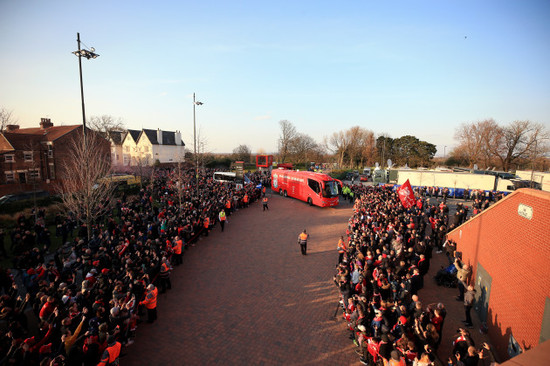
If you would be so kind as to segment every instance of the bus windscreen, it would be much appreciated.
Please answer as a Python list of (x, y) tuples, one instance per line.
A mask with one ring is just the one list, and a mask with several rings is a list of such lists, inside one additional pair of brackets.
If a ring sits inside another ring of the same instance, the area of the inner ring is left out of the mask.
[(338, 183), (335, 181), (325, 181), (324, 184), (324, 189), (323, 196), (329, 198), (338, 196), (338, 191), (339, 193), (338, 187)]

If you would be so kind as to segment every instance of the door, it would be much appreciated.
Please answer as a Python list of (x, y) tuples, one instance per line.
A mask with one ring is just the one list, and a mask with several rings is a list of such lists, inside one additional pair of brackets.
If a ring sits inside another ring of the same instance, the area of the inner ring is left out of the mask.
[(21, 172), (17, 174), (19, 174), (19, 183), (24, 184), (26, 183), (26, 174), (25, 172)]
[(482, 323), (487, 323), (489, 302), (492, 282), (492, 278), (489, 274), (483, 267), (479, 262), (477, 268), (476, 279), (475, 283), (476, 295), (476, 299), (475, 303), (474, 308), (477, 313), (479, 318)]

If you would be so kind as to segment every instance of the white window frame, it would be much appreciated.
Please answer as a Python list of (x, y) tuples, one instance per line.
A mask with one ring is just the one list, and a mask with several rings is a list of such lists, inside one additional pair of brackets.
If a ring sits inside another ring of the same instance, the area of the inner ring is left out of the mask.
[(53, 145), (49, 144), (47, 146), (48, 151), (47, 149), (47, 154), (48, 158), (53, 158)]
[(40, 180), (40, 169), (29, 169), (27, 172), (27, 180)]
[[(15, 180), (15, 172), (13, 171), (5, 171), (6, 182), (14, 182)], [(11, 174), (11, 179), (10, 177)]]
[(15, 162), (15, 154), (7, 154), (5, 155), (4, 156), (4, 161), (7, 163), (11, 163)]
[[(33, 151), (24, 151), (23, 154), (24, 158), (24, 162), (33, 162), (34, 160), (34, 156)], [(30, 159), (27, 158), (30, 153)]]

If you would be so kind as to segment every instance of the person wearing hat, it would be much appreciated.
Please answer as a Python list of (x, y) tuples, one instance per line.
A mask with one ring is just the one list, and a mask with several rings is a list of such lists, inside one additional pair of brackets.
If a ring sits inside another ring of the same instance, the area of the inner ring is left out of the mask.
[(105, 350), (98, 365), (98, 366), (103, 365), (118, 365), (121, 348), (121, 343), (118, 342), (114, 336), (109, 336), (108, 341), (108, 346)]
[(144, 300), (143, 300), (138, 304), (146, 306), (148, 318), (148, 323), (154, 322), (157, 318), (157, 309), (156, 311), (157, 303), (158, 289), (152, 284), (147, 285), (147, 292)]

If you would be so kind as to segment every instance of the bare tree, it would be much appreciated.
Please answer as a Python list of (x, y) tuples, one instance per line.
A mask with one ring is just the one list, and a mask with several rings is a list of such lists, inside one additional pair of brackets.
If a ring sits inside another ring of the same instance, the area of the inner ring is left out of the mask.
[(325, 145), (327, 149), (337, 155), (338, 159), (338, 164), (341, 169), (344, 163), (344, 159), (346, 155), (349, 146), (349, 142), (346, 135), (344, 131), (338, 131), (340, 132), (335, 132), (327, 139), (325, 139)]
[(297, 162), (303, 163), (307, 163), (313, 161), (319, 154), (319, 146), (311, 136), (301, 133), (297, 133), (294, 137), (289, 143), (289, 147), (288, 151), (290, 156)]
[(102, 136), (89, 130), (85, 137), (78, 133), (70, 143), (68, 155), (61, 167), (60, 175), (61, 181), (60, 191), (63, 203), (66, 209), (74, 214), (80, 222), (85, 223), (87, 228), (87, 237), (90, 241), (92, 224), (108, 212), (111, 208), (110, 199), (114, 189), (114, 184), (106, 177), (110, 171), (110, 155), (108, 142)]
[(483, 162), (485, 165), (489, 165), (492, 155), (490, 145), (499, 142), (494, 140), (500, 140), (501, 128), (492, 118), (474, 123), (464, 123), (459, 126), (455, 133), (455, 138), (459, 141), (459, 145), (456, 151), (460, 151), (460, 155), (467, 159), (470, 167), (473, 167), (474, 164)]
[(249, 163), (251, 159), (251, 150), (249, 146), (244, 144), (241, 144), (233, 150), (233, 158), (236, 160), (240, 160), (246, 162), (244, 163)]
[(509, 125), (494, 131), (486, 138), (487, 149), (500, 161), (501, 167), (504, 171), (510, 170), (513, 165), (518, 165), (524, 159), (528, 159), (534, 154), (537, 149), (538, 145), (544, 146), (544, 142), (548, 141), (549, 133), (542, 124), (529, 121), (514, 121)]
[(93, 130), (99, 132), (103, 137), (107, 138), (111, 138), (111, 131), (122, 131), (126, 130), (124, 122), (121, 118), (116, 118), (112, 116), (108, 115), (103, 115), (101, 116), (93, 116), (89, 119), (88, 123), (88, 127)]
[(278, 148), (279, 158), (280, 162), (284, 163), (287, 158), (288, 158), (290, 147), (291, 142), (297, 134), (295, 126), (287, 120), (282, 120), (279, 122), (281, 129), (281, 134), (278, 141)]
[(7, 125), (13, 124), (17, 124), (17, 120), (13, 117), (13, 111), (7, 109), (3, 107), (0, 107), (0, 132), (4, 131)]

